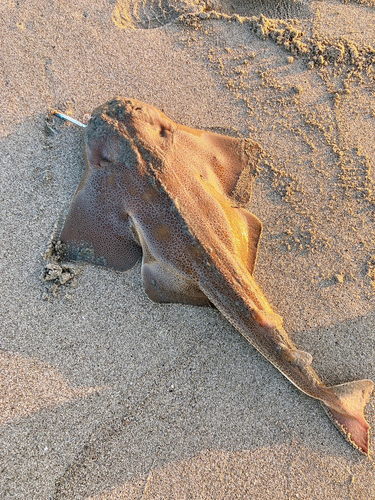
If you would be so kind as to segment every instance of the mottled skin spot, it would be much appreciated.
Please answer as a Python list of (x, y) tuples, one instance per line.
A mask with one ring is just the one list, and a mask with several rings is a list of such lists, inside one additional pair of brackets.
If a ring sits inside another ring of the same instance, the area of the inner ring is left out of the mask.
[(163, 242), (167, 240), (171, 237), (171, 234), (167, 226), (163, 224), (159, 224), (153, 228), (153, 233), (155, 237), (159, 242)]
[(142, 200), (146, 202), (150, 202), (154, 200), (158, 195), (158, 191), (152, 186), (151, 186), (143, 192), (142, 196)]
[(255, 171), (260, 150), (258, 145), (248, 140), (245, 147), (241, 140), (189, 128), (175, 123), (156, 108), (135, 100), (117, 98), (94, 110), (85, 132), (84, 143), (86, 170), (75, 195), (61, 234), (61, 240), (66, 246), (69, 255), (119, 270), (129, 269), (142, 257), (142, 278), (146, 292), (154, 302), (175, 302), (199, 305), (213, 304), (238, 330), (257, 349), (295, 385), (308, 395), (321, 401), (329, 416), (350, 441), (364, 453), (368, 453), (368, 425), (362, 412), (373, 390), (373, 381), (365, 380), (329, 387), (325, 386), (311, 366), (312, 356), (297, 349), (284, 330), (281, 317), (274, 313), (253, 277), (261, 229), (261, 221), (239, 204), (235, 189), (240, 180), (243, 187), (245, 173), (249, 188), (246, 199), (250, 199), (251, 173)]

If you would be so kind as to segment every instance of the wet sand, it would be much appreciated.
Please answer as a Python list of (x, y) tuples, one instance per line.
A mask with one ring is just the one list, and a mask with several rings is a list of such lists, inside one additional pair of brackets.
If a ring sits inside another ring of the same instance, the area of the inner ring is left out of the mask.
[[(375, 9), (372, 1), (250, 1), (174, 2), (161, 8), (149, 1), (80, 1), (73, 4), (7, 1), (0, 5), (2, 28), (0, 96), (1, 295), (0, 378), (0, 498), (183, 499), (265, 498), (290, 499), (369, 499), (375, 488), (374, 463), (349, 445), (329, 421), (320, 405), (298, 391), (241, 337), (215, 309), (151, 303), (143, 290), (139, 265), (125, 274), (87, 265), (65, 263), (52, 280), (46, 282), (47, 250), (67, 210), (84, 169), (80, 129), (47, 116), (55, 107), (85, 122), (93, 109), (116, 95), (132, 97), (156, 106), (180, 124), (256, 140), (267, 153), (254, 184), (250, 209), (264, 224), (255, 277), (297, 346), (313, 355), (313, 365), (328, 386), (362, 378), (375, 379), (375, 197), (374, 174), (375, 142)], [(375, 395), (365, 410), (375, 436)]]

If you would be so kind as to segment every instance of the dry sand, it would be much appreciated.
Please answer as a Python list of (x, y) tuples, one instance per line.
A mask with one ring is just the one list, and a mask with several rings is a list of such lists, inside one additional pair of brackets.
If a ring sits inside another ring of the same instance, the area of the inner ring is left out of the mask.
[[(89, 266), (69, 265), (56, 274), (58, 282), (70, 278), (62, 287), (41, 279), (47, 263), (44, 258), (55, 224), (66, 212), (84, 169), (80, 130), (56, 119), (45, 122), (49, 109), (58, 107), (85, 122), (93, 108), (116, 95), (134, 97), (164, 110), (173, 120), (188, 125), (256, 139), (269, 154), (256, 180), (251, 209), (265, 224), (255, 277), (298, 346), (314, 355), (313, 365), (328, 385), (366, 377), (375, 380), (375, 197), (374, 174), (375, 142), (375, 12), (373, 0), (192, 1), (88, 0), (46, 2), (6, 0), (0, 3), (1, 33), (0, 58), (1, 271), (0, 406), (0, 498), (5, 499), (186, 499), (369, 499), (375, 496), (374, 462), (361, 455), (346, 442), (329, 421), (319, 404), (297, 391), (213, 309), (150, 303), (142, 288), (139, 266), (124, 274)], [(365, 412), (375, 435), (375, 396)]]

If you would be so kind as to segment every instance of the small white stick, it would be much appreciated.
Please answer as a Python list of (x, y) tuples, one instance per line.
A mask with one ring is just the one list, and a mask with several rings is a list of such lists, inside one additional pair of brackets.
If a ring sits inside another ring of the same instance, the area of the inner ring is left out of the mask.
[(74, 124), (81, 127), (86, 127), (87, 125), (82, 123), (75, 119), (59, 111), (55, 110), (54, 109), (53, 114), (54, 114), (65, 120), (69, 121)]

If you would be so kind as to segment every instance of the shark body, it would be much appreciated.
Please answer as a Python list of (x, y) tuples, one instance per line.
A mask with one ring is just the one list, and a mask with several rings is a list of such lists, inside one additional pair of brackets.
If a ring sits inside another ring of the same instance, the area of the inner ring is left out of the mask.
[(262, 225), (256, 217), (244, 208), (236, 196), (242, 175), (251, 173), (256, 165), (260, 147), (251, 141), (246, 144), (238, 139), (188, 128), (175, 123), (154, 107), (135, 100), (117, 98), (95, 110), (84, 132), (86, 170), (74, 198), (61, 233), (61, 241), (66, 247), (68, 258), (86, 260), (119, 270), (128, 270), (142, 257), (142, 278), (146, 293), (154, 302), (172, 302), (200, 305), (213, 304), (244, 337), (300, 390), (321, 402), (331, 420), (352, 444), (365, 454), (369, 453), (369, 425), (364, 417), (363, 411), (375, 384), (370, 380), (355, 381), (331, 387), (325, 386), (311, 366), (312, 358), (310, 354), (297, 349), (284, 330), (281, 317), (273, 311), (253, 277)]

